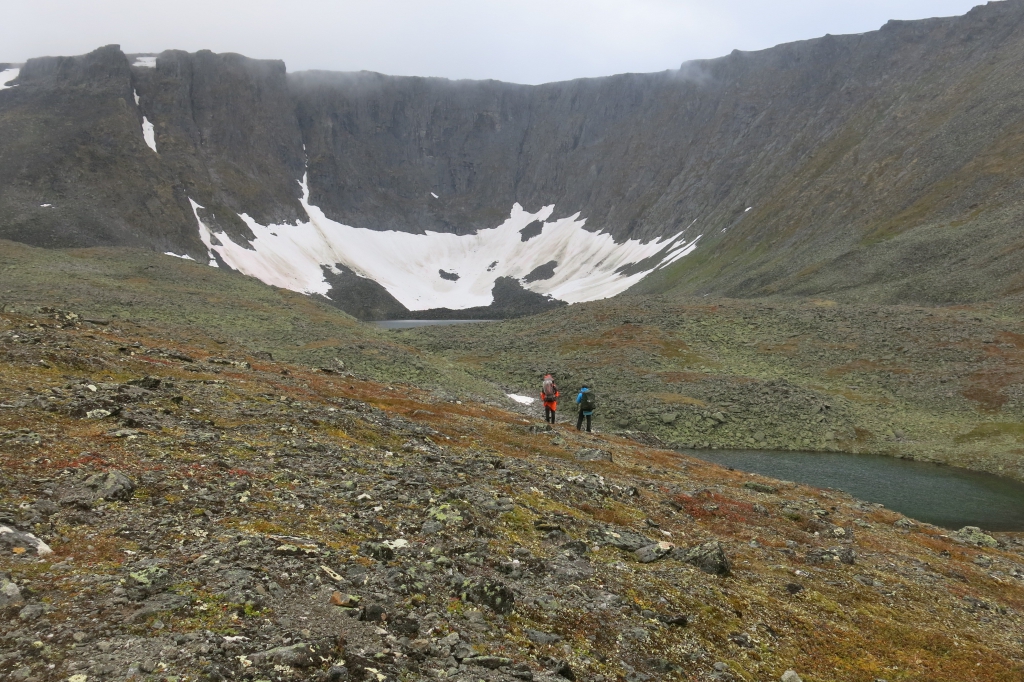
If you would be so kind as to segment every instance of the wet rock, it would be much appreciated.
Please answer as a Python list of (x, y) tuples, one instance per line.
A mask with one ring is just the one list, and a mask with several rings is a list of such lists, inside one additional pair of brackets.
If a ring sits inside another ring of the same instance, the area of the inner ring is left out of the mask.
[(731, 574), (731, 565), (720, 542), (716, 541), (710, 541), (689, 549), (683, 548), (676, 548), (671, 551), (672, 558), (691, 564), (703, 571), (710, 574), (725, 576)]
[(968, 526), (959, 530), (952, 534), (953, 538), (962, 543), (970, 545), (994, 548), (999, 546), (999, 542), (993, 537), (983, 532), (979, 527)]

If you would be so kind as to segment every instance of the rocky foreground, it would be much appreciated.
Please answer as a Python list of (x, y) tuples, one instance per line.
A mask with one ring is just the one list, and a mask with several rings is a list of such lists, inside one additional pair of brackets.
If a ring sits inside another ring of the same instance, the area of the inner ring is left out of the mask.
[(201, 339), (186, 347), (167, 331), (48, 310), (26, 315), (0, 313), (0, 677), (12, 680), (405, 680), (430, 679), (481, 680), (1020, 680), (1024, 674), (1024, 539), (1019, 535), (936, 529), (836, 491), (821, 491), (726, 470), (616, 436), (579, 434), (562, 423), (550, 431), (532, 416), (395, 384), (377, 384), (335, 367), (317, 371), (249, 355), (233, 344)]

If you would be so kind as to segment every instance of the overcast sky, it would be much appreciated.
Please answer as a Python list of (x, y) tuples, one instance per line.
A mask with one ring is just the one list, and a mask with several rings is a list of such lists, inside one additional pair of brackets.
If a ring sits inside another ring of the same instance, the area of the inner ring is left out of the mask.
[(133, 0), (0, 0), (0, 61), (20, 62), (33, 56), (80, 54), (106, 44), (119, 43), (125, 52), (157, 52), (170, 48), (241, 53), (252, 57), (285, 59), (290, 71), (312, 69), (377, 71), (390, 74), (502, 80), (526, 84), (627, 72), (648, 72), (677, 68), (685, 60), (720, 57), (734, 50), (758, 50), (789, 41), (875, 30), (890, 19), (912, 19), (963, 14), (978, 0), (349, 0), (171, 0), (167, 3)]

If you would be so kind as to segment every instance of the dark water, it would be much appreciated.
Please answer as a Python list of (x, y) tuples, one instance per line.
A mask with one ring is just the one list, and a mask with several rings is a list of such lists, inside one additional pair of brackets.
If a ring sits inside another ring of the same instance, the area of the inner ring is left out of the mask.
[(969, 525), (992, 531), (1024, 531), (1024, 484), (1007, 478), (957, 468), (876, 455), (757, 451), (683, 450), (688, 455), (740, 470), (816, 486), (840, 489), (861, 499), (882, 504), (909, 517), (945, 528), (956, 529)]
[(378, 321), (371, 323), (377, 326), (387, 329), (397, 330), (436, 325), (449, 325), (473, 323), (488, 322), (492, 322), (495, 320), (480, 320), (476, 319), (462, 320), (440, 319), (436, 320), (394, 320)]

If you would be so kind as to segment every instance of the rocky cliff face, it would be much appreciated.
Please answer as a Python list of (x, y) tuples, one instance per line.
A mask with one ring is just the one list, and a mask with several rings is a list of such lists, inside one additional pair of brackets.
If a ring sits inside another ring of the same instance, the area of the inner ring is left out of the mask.
[[(0, 102), (0, 236), (49, 247), (131, 243), (206, 259), (210, 248), (200, 240), (195, 218), (248, 249), (254, 235), (239, 213), (262, 225), (282, 226), (305, 220), (299, 180), (306, 176), (310, 202), (331, 220), (363, 229), (466, 234), (500, 225), (516, 202), (531, 212), (554, 204), (550, 221), (579, 214), (590, 231), (608, 232), (619, 242), (678, 235), (703, 238), (695, 253), (648, 278), (642, 287), (745, 295), (858, 292), (870, 297), (957, 300), (1013, 294), (1020, 261), (1012, 226), (1019, 221), (1021, 133), (1024, 123), (1024, 87), (1017, 69), (1024, 49), (1024, 3), (1012, 0), (977, 8), (962, 18), (889, 23), (878, 32), (808, 41), (686, 65), (677, 71), (582, 80), (538, 86), (317, 72), (286, 74), (284, 64), (210, 53), (163, 52), (148, 69), (111, 46), (82, 57), (31, 60)], [(152, 122), (156, 152), (146, 146), (143, 126)]]

